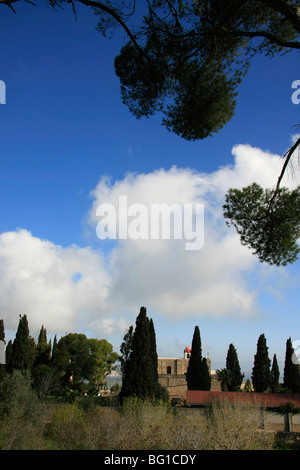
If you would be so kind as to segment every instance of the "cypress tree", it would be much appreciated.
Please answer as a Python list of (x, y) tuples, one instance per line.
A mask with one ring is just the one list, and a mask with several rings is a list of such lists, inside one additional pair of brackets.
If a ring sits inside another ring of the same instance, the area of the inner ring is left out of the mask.
[(29, 336), (29, 328), (26, 314), (25, 316), (20, 316), (19, 323), (14, 342), (13, 343), (12, 348), (11, 365), (12, 369), (16, 369), (23, 370), (30, 369), (32, 362), (32, 342)]
[(207, 391), (209, 391), (211, 388), (211, 378), (210, 374), (209, 369), (206, 358), (204, 357), (202, 360), (202, 390)]
[(5, 362), (5, 336), (4, 321), (2, 320), (0, 320), (0, 382), (5, 377), (5, 373), (6, 367)]
[(5, 344), (5, 333), (4, 322), (1, 318), (0, 323), (0, 341), (3, 341)]
[(158, 382), (158, 357), (157, 352), (156, 337), (153, 320), (151, 319), (150, 318), (149, 325), (150, 345), (150, 352), (153, 370), (153, 379), (154, 388)]
[(56, 334), (54, 337), (52, 349), (51, 356), (51, 365), (55, 365), (56, 363), (56, 357), (58, 349), (58, 345), (57, 336)]
[(13, 343), (11, 339), (7, 344), (5, 353), (6, 355), (6, 372), (8, 373), (12, 373), (13, 368), (12, 367), (12, 357)]
[(284, 386), (288, 389), (293, 393), (300, 393), (300, 367), (293, 349), (291, 338), (289, 338), (286, 343), (286, 352), (284, 370)]
[(46, 329), (42, 326), (39, 334), (38, 341), (36, 348), (36, 355), (35, 360), (34, 367), (37, 367), (42, 364), (47, 365), (51, 364), (50, 363), (51, 355), (51, 340), (49, 343), (47, 340), (47, 333)]
[(131, 325), (128, 330), (126, 334), (124, 336), (123, 341), (120, 348), (121, 356), (120, 355), (121, 369), (122, 375), (125, 376), (126, 372), (126, 366), (128, 365), (131, 352), (132, 352), (132, 345), (134, 329), (132, 325)]
[(200, 332), (199, 327), (195, 326), (192, 342), (192, 348), (186, 375), (187, 386), (188, 390), (202, 390), (202, 350)]
[(239, 391), (243, 380), (244, 376), (241, 372), (237, 352), (233, 344), (230, 344), (229, 347), (227, 354), (226, 363), (226, 368), (229, 372), (229, 375), (230, 379), (227, 384), (228, 390), (229, 391)]
[(278, 391), (279, 385), (279, 381), (280, 373), (277, 359), (276, 354), (274, 354), (273, 359), (271, 371), (271, 389), (273, 393), (277, 393)]
[(261, 393), (267, 391), (270, 385), (270, 370), (271, 362), (268, 356), (268, 349), (265, 336), (264, 334), (261, 334), (258, 340), (257, 345), (257, 352), (254, 358), (254, 364), (252, 372), (252, 380), (254, 391)]
[(123, 369), (124, 373), (123, 377), (121, 393), (120, 394), (122, 400), (125, 397), (134, 396), (141, 398), (154, 398), (155, 390), (157, 383), (157, 368), (155, 372), (154, 369), (155, 355), (153, 350), (154, 346), (154, 341), (153, 330), (151, 336), (150, 329), (150, 322), (147, 316), (147, 312), (145, 307), (141, 307), (140, 312), (136, 319), (136, 323), (135, 330), (132, 336), (132, 341), (130, 345), (131, 351), (128, 351), (128, 359), (123, 364)]
[(205, 358), (202, 360), (202, 351), (201, 340), (199, 326), (195, 326), (192, 342), (192, 349), (187, 370), (186, 377), (187, 384), (188, 390), (210, 390), (211, 380), (207, 363)]

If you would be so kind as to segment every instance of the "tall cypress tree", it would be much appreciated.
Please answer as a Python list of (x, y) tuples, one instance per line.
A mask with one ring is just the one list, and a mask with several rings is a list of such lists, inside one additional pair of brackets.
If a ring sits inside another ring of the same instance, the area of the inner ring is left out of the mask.
[(135, 330), (132, 337), (131, 350), (126, 361), (123, 365), (123, 374), (122, 387), (120, 395), (122, 400), (125, 397), (134, 396), (141, 398), (152, 398), (154, 397), (157, 380), (157, 368), (154, 372), (154, 363), (155, 361), (153, 347), (154, 349), (154, 340), (153, 331), (150, 333), (151, 328), (149, 319), (147, 316), (147, 312), (145, 307), (141, 307), (140, 312), (136, 319), (136, 323)]
[(157, 352), (156, 337), (153, 320), (152, 321), (152, 317), (149, 322), (149, 326), (150, 344), (150, 354), (152, 362), (153, 372), (153, 381), (155, 387), (158, 382), (158, 357)]
[(14, 342), (13, 343), (12, 348), (11, 365), (12, 369), (16, 369), (23, 370), (30, 369), (32, 362), (32, 342), (29, 335), (29, 328), (26, 314), (25, 316), (20, 316), (19, 323)]
[(50, 360), (51, 365), (55, 365), (56, 363), (56, 357), (58, 349), (58, 345), (57, 336), (56, 334), (54, 337), (52, 349), (51, 354), (51, 362)]
[(254, 391), (261, 393), (267, 391), (270, 385), (270, 381), (271, 377), (270, 374), (270, 370), (271, 362), (268, 356), (268, 349), (265, 336), (264, 334), (261, 334), (258, 340), (257, 345), (257, 352), (254, 358), (254, 364), (252, 372), (252, 380)]
[(6, 372), (11, 373), (12, 373), (13, 368), (12, 367), (12, 356), (13, 344), (12, 340), (9, 340), (8, 344), (7, 344), (5, 353), (6, 357), (6, 362), (5, 367), (6, 365)]
[(202, 390), (202, 350), (200, 332), (199, 327), (195, 326), (192, 342), (192, 349), (187, 370), (186, 376), (187, 386), (188, 390)]
[(284, 386), (288, 389), (293, 393), (300, 393), (300, 367), (295, 358), (294, 350), (292, 344), (291, 338), (289, 338), (286, 343), (286, 350), (284, 370)]
[(207, 363), (205, 358), (202, 360), (202, 351), (201, 340), (199, 326), (195, 326), (192, 342), (192, 349), (187, 370), (186, 377), (187, 384), (188, 390), (210, 390), (211, 380)]
[(211, 388), (211, 376), (209, 371), (209, 367), (207, 363), (207, 361), (205, 357), (203, 357), (202, 362), (202, 390), (207, 391), (209, 391)]
[(0, 382), (5, 377), (5, 373), (6, 369), (5, 360), (5, 334), (4, 321), (2, 320), (0, 320)]
[(280, 373), (277, 359), (276, 354), (274, 354), (273, 359), (271, 371), (271, 389), (273, 393), (277, 393), (279, 388), (279, 381)]
[(39, 334), (38, 341), (36, 348), (36, 354), (34, 366), (37, 367), (42, 364), (47, 365), (51, 364), (50, 363), (51, 355), (51, 341), (47, 342), (47, 332), (43, 325), (42, 326)]
[(227, 354), (226, 363), (226, 368), (229, 372), (230, 381), (227, 383), (228, 391), (239, 391), (243, 380), (244, 376), (241, 372), (237, 352), (233, 344), (230, 344), (229, 347)]
[(123, 341), (120, 348), (121, 356), (120, 355), (121, 369), (122, 374), (125, 378), (126, 370), (127, 365), (128, 367), (130, 355), (132, 351), (132, 345), (134, 329), (132, 325), (131, 325), (128, 330), (126, 334), (124, 336)]

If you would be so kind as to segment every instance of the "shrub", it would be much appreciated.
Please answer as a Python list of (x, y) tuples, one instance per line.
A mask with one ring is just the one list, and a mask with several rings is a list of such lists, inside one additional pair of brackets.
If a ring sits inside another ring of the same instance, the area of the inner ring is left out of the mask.
[(223, 399), (223, 400), (213, 402), (207, 414), (207, 439), (208, 448), (214, 450), (256, 450), (271, 449), (273, 442), (273, 435), (262, 429), (262, 414), (263, 412), (259, 406), (242, 402), (234, 405)]
[(11, 375), (7, 375), (0, 385), (0, 413), (1, 417), (0, 426), (0, 448), (7, 450), (24, 450), (39, 449), (43, 448), (43, 440), (41, 437), (42, 415), (42, 408), (37, 396), (31, 387), (31, 381), (30, 374), (26, 372), (22, 373), (18, 370), (14, 370)]
[(83, 411), (79, 409), (77, 405), (73, 404), (68, 404), (64, 405), (58, 405), (53, 412), (51, 423), (48, 428), (47, 438), (56, 443), (56, 450), (79, 450), (84, 448), (84, 431), (83, 426), (84, 422), (83, 415)]

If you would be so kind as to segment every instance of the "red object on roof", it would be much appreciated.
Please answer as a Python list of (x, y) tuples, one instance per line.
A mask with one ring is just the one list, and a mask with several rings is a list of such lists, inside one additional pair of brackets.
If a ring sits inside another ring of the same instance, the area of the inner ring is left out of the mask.
[(258, 405), (266, 407), (275, 408), (288, 402), (293, 403), (296, 407), (300, 407), (300, 394), (267, 393), (245, 392), (233, 392), (211, 391), (199, 391), (187, 390), (186, 395), (186, 405), (206, 405), (215, 400), (226, 399), (232, 403), (249, 403), (254, 405)]
[(191, 352), (191, 348), (188, 346), (187, 346), (184, 351), (185, 352)]

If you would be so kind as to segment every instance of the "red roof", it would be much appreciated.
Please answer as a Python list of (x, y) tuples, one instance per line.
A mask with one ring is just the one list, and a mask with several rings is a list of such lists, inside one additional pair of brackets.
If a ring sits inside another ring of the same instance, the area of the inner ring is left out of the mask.
[(293, 403), (295, 406), (300, 407), (300, 394), (267, 393), (245, 392), (233, 392), (211, 391), (197, 391), (187, 390), (186, 395), (186, 405), (204, 405), (210, 403), (214, 400), (225, 399), (233, 403), (237, 403), (241, 402), (245, 403), (258, 404), (267, 407), (277, 407), (288, 402)]

